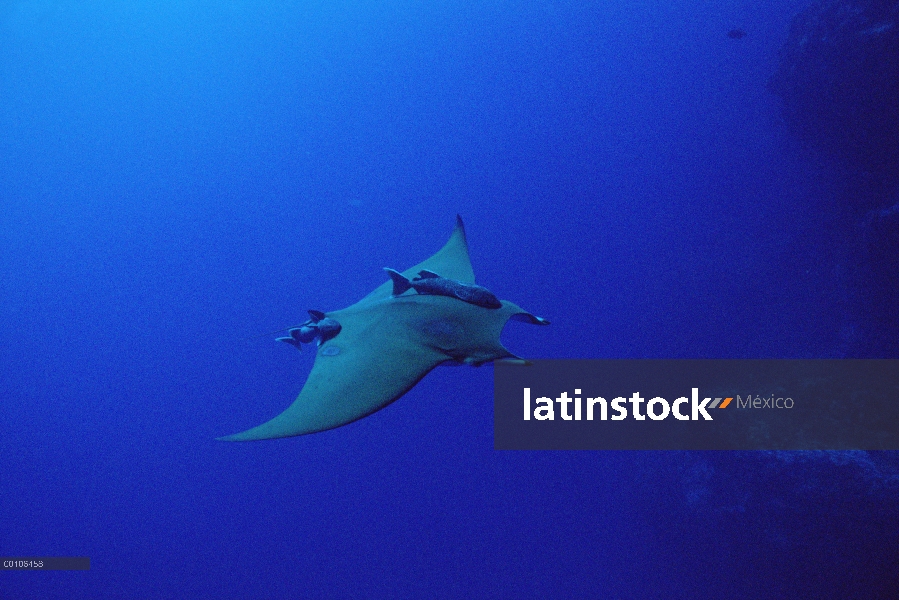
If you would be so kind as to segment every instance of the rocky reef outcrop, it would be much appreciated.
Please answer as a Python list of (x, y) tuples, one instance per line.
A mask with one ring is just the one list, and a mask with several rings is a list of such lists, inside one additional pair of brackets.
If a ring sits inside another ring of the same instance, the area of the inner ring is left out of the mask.
[[(851, 256), (841, 270), (852, 275), (842, 283), (852, 292), (844, 330), (850, 333), (843, 356), (860, 358), (899, 357), (899, 246), (899, 0), (818, 0), (794, 17), (786, 44), (781, 48), (779, 64), (767, 87), (780, 98), (787, 127), (830, 166), (842, 165), (833, 170), (840, 191), (837, 204), (847, 228), (834, 238), (844, 240)], [(808, 208), (827, 210), (824, 206)]]
[(837, 157), (851, 168), (863, 171), (880, 180), (887, 188), (899, 182), (899, 0), (819, 0), (797, 15), (793, 20), (788, 40), (781, 49), (779, 66), (768, 83), (769, 89), (782, 99), (784, 117), (792, 130), (811, 145)]

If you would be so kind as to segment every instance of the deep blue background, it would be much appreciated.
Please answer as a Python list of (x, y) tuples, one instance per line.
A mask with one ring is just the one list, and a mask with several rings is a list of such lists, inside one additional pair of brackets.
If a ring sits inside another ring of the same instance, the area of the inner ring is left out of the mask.
[[(307, 307), (330, 311), (352, 303), (385, 279), (381, 267), (407, 268), (441, 247), (458, 212), (465, 218), (478, 282), (553, 322), (547, 329), (512, 324), (503, 339), (514, 352), (531, 357), (834, 357), (845, 356), (863, 320), (849, 284), (854, 229), (838, 203), (846, 184), (803, 155), (783, 130), (776, 101), (764, 88), (800, 0), (635, 2), (100, 2), (5, 0), (0, 4), (0, 555), (90, 555), (89, 573), (0, 573), (0, 598), (595, 597), (888, 597), (898, 584), (899, 482), (894, 457), (863, 454), (534, 453), (492, 451), (492, 369), (437, 369), (397, 403), (361, 422), (330, 432), (272, 443), (226, 444), (213, 439), (261, 423), (289, 405), (301, 387), (313, 357), (256, 335), (303, 321)], [(736, 26), (749, 33), (738, 41), (725, 35)]]

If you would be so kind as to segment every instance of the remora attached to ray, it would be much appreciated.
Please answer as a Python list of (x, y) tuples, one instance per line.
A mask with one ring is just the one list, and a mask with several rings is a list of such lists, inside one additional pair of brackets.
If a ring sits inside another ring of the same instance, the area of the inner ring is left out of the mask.
[[(319, 432), (345, 425), (376, 412), (402, 396), (435, 367), (448, 361), (477, 366), (494, 360), (519, 359), (500, 344), (500, 335), (509, 318), (543, 326), (549, 323), (504, 299), (499, 309), (489, 309), (453, 297), (408, 293), (393, 297), (393, 283), (387, 281), (356, 303), (342, 310), (324, 313), (341, 325), (340, 333), (320, 345), (310, 374), (298, 397), (284, 412), (267, 422), (241, 433), (219, 438), (228, 441), (247, 441), (287, 437)], [(424, 269), (445, 278), (471, 284), (475, 281), (462, 221), (458, 215), (456, 226), (448, 242), (436, 254), (403, 272), (409, 280)]]

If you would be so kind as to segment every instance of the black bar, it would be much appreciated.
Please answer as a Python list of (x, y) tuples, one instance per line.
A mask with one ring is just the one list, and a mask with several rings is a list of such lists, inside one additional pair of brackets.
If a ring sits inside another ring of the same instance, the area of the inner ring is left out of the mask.
[(2, 557), (0, 560), (0, 570), (29, 570), (33, 571), (44, 570), (90, 570), (90, 557)]

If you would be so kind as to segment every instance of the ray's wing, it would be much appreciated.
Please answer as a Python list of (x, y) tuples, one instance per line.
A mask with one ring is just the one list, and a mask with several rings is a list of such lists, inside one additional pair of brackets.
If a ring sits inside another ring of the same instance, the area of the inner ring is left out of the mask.
[[(449, 239), (441, 249), (429, 258), (416, 265), (405, 270), (401, 273), (410, 280), (415, 278), (422, 269), (432, 271), (446, 278), (473, 284), (475, 280), (473, 269), (471, 264), (464, 226), (461, 217), (457, 215), (456, 225)], [(353, 307), (390, 297), (393, 289), (391, 281), (387, 281), (370, 293), (357, 303)]]
[(450, 238), (442, 249), (426, 260), (406, 270), (403, 274), (411, 279), (417, 276), (420, 271), (424, 270), (434, 272), (445, 278), (472, 284), (476, 282), (470, 258), (464, 227), (461, 217), (457, 215), (456, 225)]
[(340, 334), (319, 347), (312, 370), (298, 397), (285, 411), (269, 421), (249, 430), (219, 439), (227, 441), (247, 441), (287, 437), (323, 431), (356, 421), (388, 405), (409, 390), (431, 370), (447, 358), (444, 354), (418, 342), (415, 332), (410, 332), (406, 321), (394, 318), (389, 309), (390, 299), (371, 306), (328, 313), (329, 317), (335, 318), (343, 325)]

